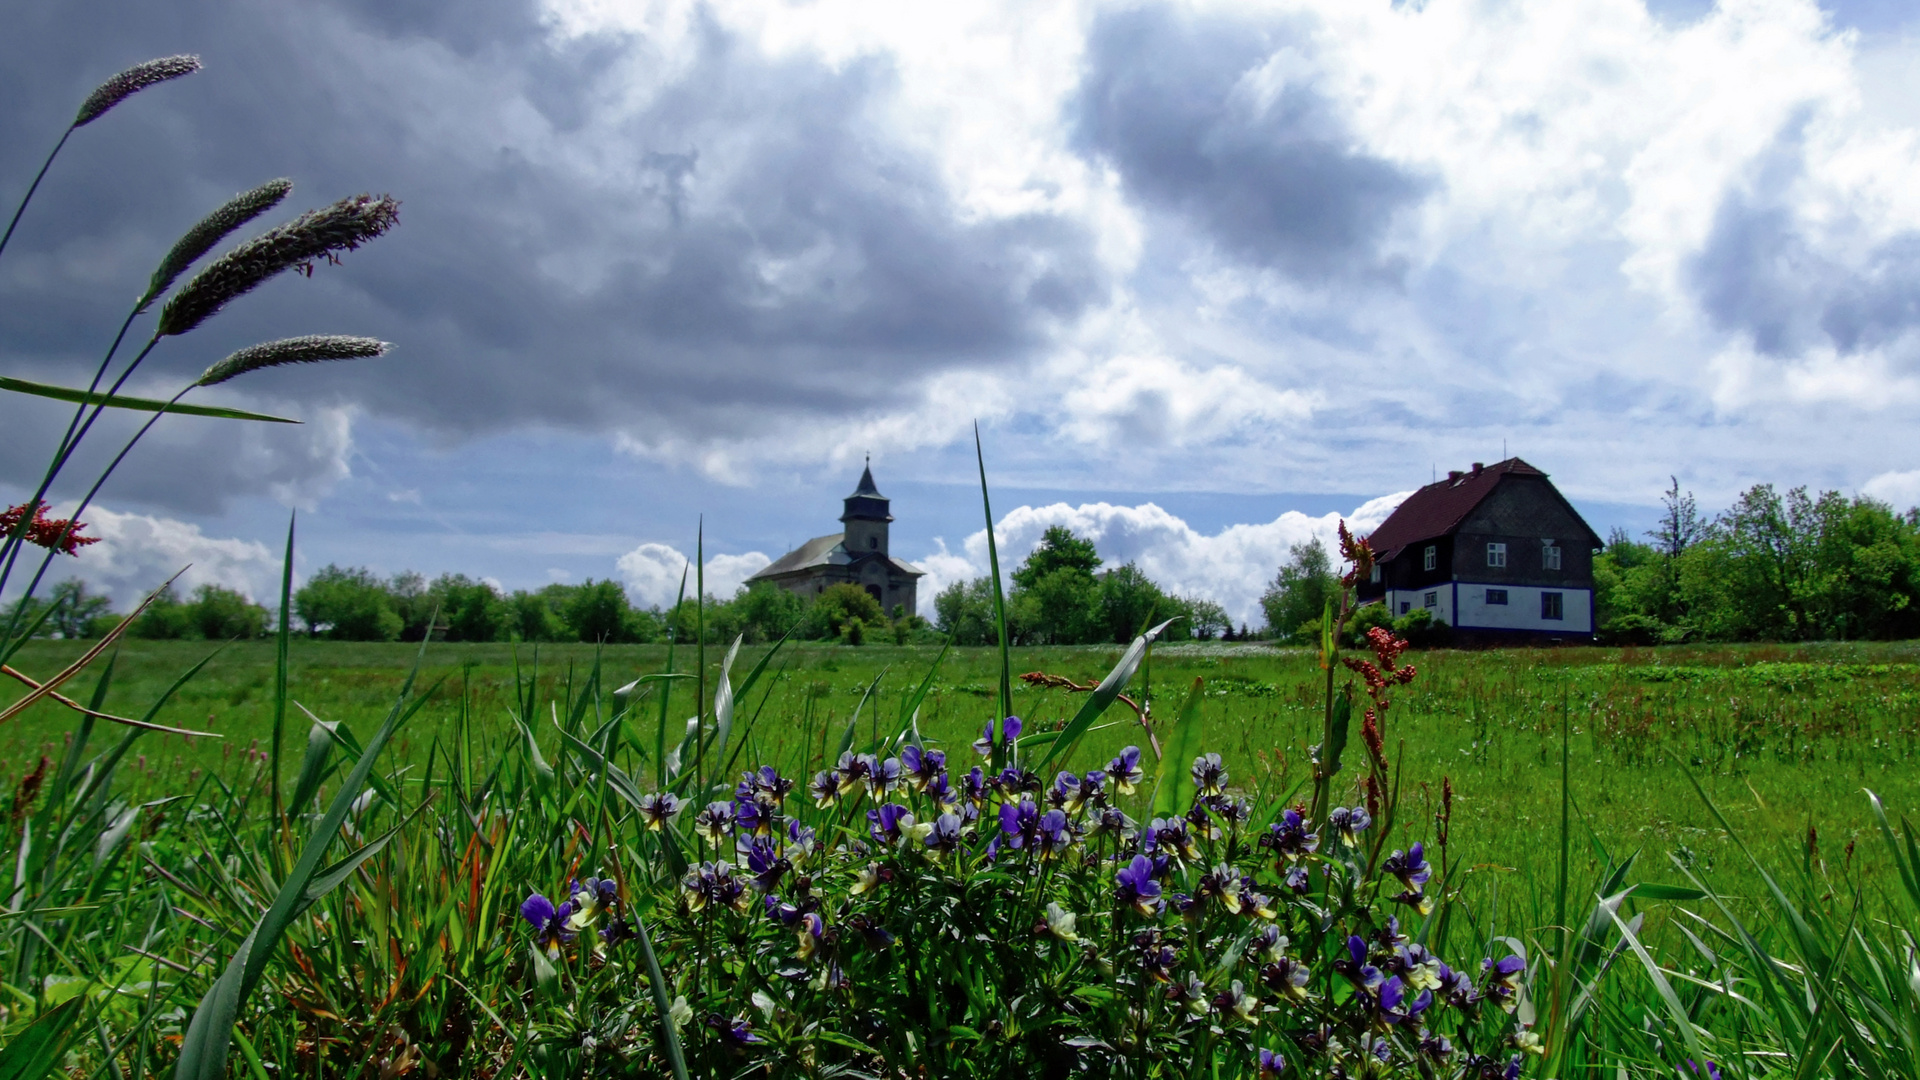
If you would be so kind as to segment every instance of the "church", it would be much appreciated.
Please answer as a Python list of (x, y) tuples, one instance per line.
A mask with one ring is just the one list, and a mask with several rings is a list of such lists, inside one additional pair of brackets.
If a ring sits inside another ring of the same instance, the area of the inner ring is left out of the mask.
[(910, 614), (917, 611), (917, 580), (925, 572), (889, 554), (890, 500), (878, 491), (867, 463), (854, 493), (845, 498), (841, 521), (845, 527), (843, 532), (813, 538), (753, 575), (748, 582), (770, 581), (802, 596), (815, 597), (833, 584), (850, 583), (863, 587), (889, 615), (899, 608)]

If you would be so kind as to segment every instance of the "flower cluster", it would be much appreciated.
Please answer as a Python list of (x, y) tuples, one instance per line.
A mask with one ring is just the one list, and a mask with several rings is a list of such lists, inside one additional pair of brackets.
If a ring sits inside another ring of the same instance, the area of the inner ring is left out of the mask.
[[(807, 1050), (857, 1072), (893, 1073), (894, 1056), (945, 1075), (939, 1054), (963, 1052), (957, 1039), (936, 1047), (900, 1031), (1027, 1032), (1024, 1045), (1053, 1047), (1023, 1067), (1108, 1073), (1125, 1061), (1189, 1056), (1200, 1048), (1239, 1061), (1238, 1076), (1506, 1076), (1518, 1069), (1512, 1054), (1538, 1044), (1520, 1023), (1525, 964), (1516, 956), (1492, 956), (1466, 968), (1449, 965), (1399, 919), (1426, 919), (1439, 899), (1428, 891), (1436, 875), (1419, 841), (1383, 855), (1374, 814), (1362, 806), (1336, 806), (1318, 818), (1298, 804), (1265, 814), (1245, 797), (1220, 754), (1202, 753), (1177, 772), (1163, 766), (1153, 810), (1141, 748), (1129, 745), (1098, 768), (1036, 775), (1019, 745), (1019, 718), (989, 723), (977, 747), (998, 763), (953, 767), (944, 751), (905, 741), (842, 754), (792, 798), (795, 781), (768, 766), (744, 772), (727, 797), (697, 807), (667, 791), (635, 798), (635, 832), (652, 851), (685, 853), (673, 899), (658, 906), (657, 932), (702, 974), (669, 976), (695, 1000), (684, 1026), (695, 1052), (774, 1063), (798, 1031), (833, 1030), (845, 1040)], [(617, 889), (589, 878), (557, 906), (536, 895), (522, 907), (537, 946), (551, 955), (617, 909)], [(1183, 802), (1169, 805), (1163, 788), (1178, 779)]]
[(28, 504), (17, 505), (0, 512), (0, 536), (9, 536), (19, 533), (28, 543), (76, 557), (79, 548), (99, 542), (100, 537), (82, 535), (81, 531), (87, 523), (66, 519), (51, 519), (46, 516), (48, 507), (45, 502), (33, 503), (30, 517)]
[(636, 936), (636, 930), (621, 911), (617, 885), (613, 880), (590, 877), (583, 880), (570, 881), (566, 899), (557, 905), (540, 892), (531, 893), (520, 907), (521, 916), (533, 927), (535, 946), (551, 959), (559, 956), (563, 945), (573, 944), (581, 933), (599, 929), (595, 952), (603, 951), (605, 945), (618, 943)]

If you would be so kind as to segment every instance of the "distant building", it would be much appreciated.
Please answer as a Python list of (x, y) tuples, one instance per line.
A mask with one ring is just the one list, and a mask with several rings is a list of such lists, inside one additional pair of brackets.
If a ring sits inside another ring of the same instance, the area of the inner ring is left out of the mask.
[(890, 614), (898, 607), (911, 614), (917, 611), (917, 579), (925, 574), (915, 566), (889, 555), (890, 500), (877, 490), (868, 465), (863, 472), (855, 492), (844, 500), (844, 532), (813, 538), (752, 576), (748, 582), (770, 581), (803, 596), (816, 596), (834, 583), (860, 584)]
[(1368, 538), (1378, 558), (1373, 578), (1357, 588), (1361, 602), (1385, 602), (1396, 617), (1424, 607), (1469, 641), (1521, 638), (1590, 638), (1594, 631), (1592, 559), (1603, 542), (1541, 471), (1515, 457), (1489, 467), (1476, 462), (1468, 472), (1454, 471), (1413, 493)]

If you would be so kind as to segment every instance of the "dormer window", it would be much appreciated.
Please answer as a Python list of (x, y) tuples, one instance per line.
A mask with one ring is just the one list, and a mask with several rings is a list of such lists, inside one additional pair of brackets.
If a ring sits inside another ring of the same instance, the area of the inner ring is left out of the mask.
[(1487, 566), (1491, 568), (1503, 568), (1507, 566), (1507, 545), (1503, 542), (1489, 542), (1487, 546), (1486, 554)]
[(1437, 568), (1437, 545), (1427, 545), (1424, 551), (1423, 568), (1427, 571), (1431, 571)]
[(1543, 540), (1542, 553), (1542, 564), (1544, 569), (1556, 571), (1562, 569), (1561, 550), (1552, 540)]

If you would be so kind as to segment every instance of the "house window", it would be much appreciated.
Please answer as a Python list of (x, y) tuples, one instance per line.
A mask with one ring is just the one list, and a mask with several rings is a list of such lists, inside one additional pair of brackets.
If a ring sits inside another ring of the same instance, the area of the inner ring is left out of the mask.
[(1485, 593), (1485, 604), (1503, 606), (1508, 605), (1508, 592), (1504, 589), (1496, 589), (1488, 588)]
[(1382, 578), (1381, 567), (1376, 563), (1371, 567), (1370, 576), (1370, 581), (1374, 583), (1380, 582)]
[(1543, 542), (1542, 553), (1542, 560), (1543, 568), (1547, 570), (1561, 570), (1561, 549), (1550, 541)]
[(1546, 620), (1563, 620), (1563, 594), (1559, 592), (1542, 592), (1541, 597), (1541, 619)]
[(1408, 613), (1412, 604), (1408, 601), (1402, 601), (1399, 605), (1399, 613), (1403, 615)]
[(1425, 592), (1423, 599), (1423, 607), (1430, 609), (1435, 607), (1437, 603), (1437, 592)]
[(1489, 542), (1487, 546), (1487, 567), (1507, 567), (1507, 545), (1502, 542)]
[(1424, 551), (1424, 569), (1428, 571), (1434, 570), (1437, 565), (1437, 545), (1428, 545)]

